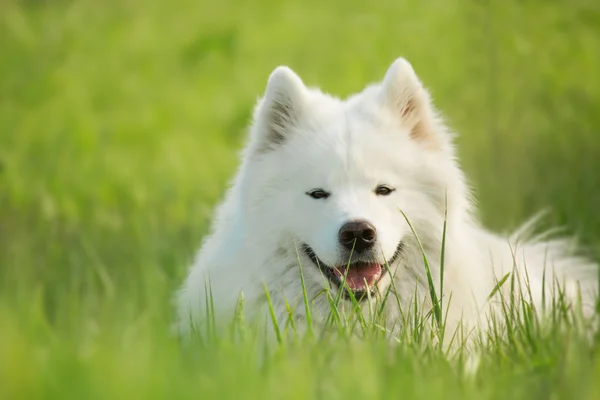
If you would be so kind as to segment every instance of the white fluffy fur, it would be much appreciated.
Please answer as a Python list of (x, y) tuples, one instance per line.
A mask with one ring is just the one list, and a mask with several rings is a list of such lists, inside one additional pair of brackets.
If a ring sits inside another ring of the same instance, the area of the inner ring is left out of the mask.
[[(178, 295), (179, 329), (185, 336), (193, 324), (201, 324), (205, 314), (206, 282), (209, 275), (216, 314), (230, 320), (241, 291), (249, 317), (264, 315), (266, 303), (263, 282), (267, 284), (279, 319), (287, 318), (284, 297), (291, 303), (299, 319), (303, 317), (302, 293), (296, 248), (303, 243), (310, 245), (320, 259), (335, 264), (345, 264), (336, 238), (341, 225), (352, 219), (367, 219), (377, 228), (380, 264), (391, 258), (399, 242), (404, 241), (404, 253), (391, 267), (400, 299), (408, 309), (414, 301), (415, 289), (421, 301), (426, 304), (429, 296), (422, 255), (417, 242), (400, 210), (406, 214), (421, 240), (439, 292), (441, 242), (445, 211), (447, 216), (446, 258), (444, 280), (444, 299), (452, 297), (448, 311), (448, 329), (452, 330), (461, 321), (469, 327), (485, 329), (489, 312), (497, 308), (498, 301), (487, 299), (499, 279), (515, 268), (524, 278), (526, 268), (534, 302), (539, 306), (542, 300), (542, 277), (545, 269), (548, 298), (554, 279), (565, 283), (568, 300), (573, 302), (580, 284), (584, 309), (591, 311), (598, 288), (598, 265), (576, 256), (570, 240), (549, 240), (531, 237), (532, 227), (527, 226), (509, 237), (493, 234), (482, 228), (473, 216), (473, 202), (462, 171), (455, 158), (451, 134), (436, 113), (427, 93), (408, 62), (401, 57), (391, 65), (382, 82), (344, 100), (307, 88), (299, 77), (287, 67), (279, 67), (270, 76), (265, 95), (256, 108), (249, 142), (243, 154), (241, 167), (188, 276)], [(309, 297), (315, 297), (323, 288), (323, 276), (307, 255), (299, 253)], [(396, 301), (387, 301), (385, 314), (391, 326), (399, 320)], [(304, 193), (317, 187), (331, 192), (329, 199), (315, 200)], [(397, 188), (390, 196), (378, 197), (372, 191), (380, 183)], [(317, 319), (330, 308), (324, 295), (314, 302)], [(389, 273), (377, 284), (382, 292), (391, 284)]]

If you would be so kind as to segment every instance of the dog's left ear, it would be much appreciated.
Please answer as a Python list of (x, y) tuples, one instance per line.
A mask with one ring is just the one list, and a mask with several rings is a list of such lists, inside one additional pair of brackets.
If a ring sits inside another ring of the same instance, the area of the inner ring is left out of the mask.
[(289, 134), (296, 127), (304, 109), (306, 92), (306, 88), (300, 77), (288, 67), (279, 66), (270, 75), (264, 97), (257, 106), (254, 113), (255, 126), (253, 138), (259, 152), (265, 152), (273, 149), (285, 142)]
[(392, 112), (397, 116), (401, 125), (409, 131), (412, 139), (421, 143), (429, 148), (438, 149), (444, 146), (439, 133), (436, 128), (437, 118), (431, 105), (429, 95), (414, 71), (410, 63), (405, 58), (397, 58), (389, 68), (382, 83), (383, 99), (387, 106), (392, 108)]

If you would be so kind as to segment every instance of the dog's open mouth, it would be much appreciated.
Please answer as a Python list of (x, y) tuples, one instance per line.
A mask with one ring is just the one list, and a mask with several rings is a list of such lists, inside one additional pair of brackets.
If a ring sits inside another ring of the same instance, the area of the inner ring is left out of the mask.
[(358, 262), (337, 266), (331, 266), (319, 259), (314, 251), (307, 245), (303, 246), (304, 251), (311, 260), (333, 284), (335, 284), (338, 288), (344, 286), (344, 296), (349, 297), (348, 290), (352, 291), (354, 297), (358, 300), (362, 300), (368, 297), (366, 294), (377, 295), (377, 285), (388, 271), (387, 266), (391, 265), (395, 262), (402, 252), (403, 247), (402, 242), (400, 242), (392, 258), (384, 265), (374, 262)]
[(385, 266), (375, 263), (356, 263), (345, 266), (337, 266), (334, 268), (328, 268), (332, 271), (329, 274), (332, 281), (337, 284), (338, 287), (341, 286), (345, 277), (345, 283), (349, 289), (356, 293), (359, 292), (373, 291), (376, 285), (385, 272)]

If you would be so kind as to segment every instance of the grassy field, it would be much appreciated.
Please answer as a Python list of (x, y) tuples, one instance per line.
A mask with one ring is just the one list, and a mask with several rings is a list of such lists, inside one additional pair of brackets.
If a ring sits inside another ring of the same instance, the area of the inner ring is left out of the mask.
[(281, 346), (262, 356), (254, 344), (220, 341), (207, 348), (182, 349), (166, 330), (173, 317), (170, 299), (208, 227), (212, 211), (234, 171), (254, 100), (263, 92), (269, 72), (277, 65), (288, 64), (310, 84), (343, 97), (380, 78), (398, 55), (408, 57), (459, 136), (460, 155), (480, 201), (482, 219), (493, 229), (508, 230), (541, 207), (552, 210), (546, 224), (560, 224), (579, 237), (590, 255), (600, 260), (600, 6), (597, 0), (516, 1), (409, 0), (253, 1), (68, 1), (0, 0), (0, 399), (39, 398), (141, 398), (474, 398), (600, 399), (600, 360), (598, 343), (590, 349), (570, 334), (539, 335), (532, 341), (490, 349), (475, 377), (463, 378), (436, 351), (421, 353), (409, 344), (391, 351), (379, 341), (352, 343), (341, 340), (325, 346), (314, 340)]

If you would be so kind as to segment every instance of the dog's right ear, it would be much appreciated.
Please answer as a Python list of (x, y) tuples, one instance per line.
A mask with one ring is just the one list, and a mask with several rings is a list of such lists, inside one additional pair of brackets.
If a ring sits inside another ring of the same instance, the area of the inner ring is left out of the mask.
[(385, 104), (393, 111), (401, 125), (408, 130), (412, 139), (432, 149), (442, 149), (447, 139), (441, 136), (440, 131), (435, 125), (437, 119), (427, 91), (423, 86), (410, 63), (405, 58), (397, 58), (389, 68), (382, 83), (382, 87)]
[(279, 66), (270, 75), (264, 97), (259, 103), (255, 110), (254, 117), (255, 123), (253, 137), (259, 151), (267, 151), (274, 148), (284, 142), (288, 134), (297, 124), (305, 103), (306, 88), (300, 77), (289, 68), (284, 66)]

